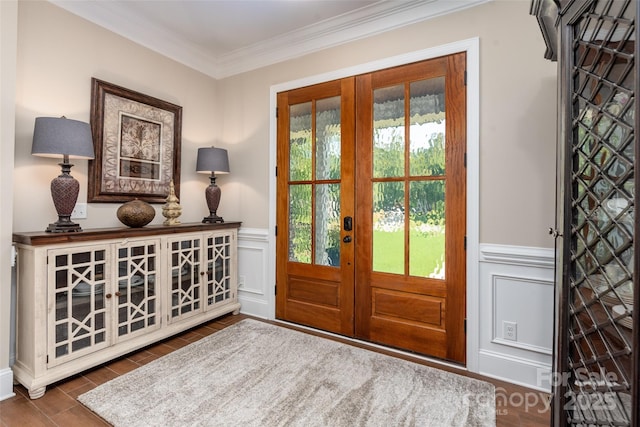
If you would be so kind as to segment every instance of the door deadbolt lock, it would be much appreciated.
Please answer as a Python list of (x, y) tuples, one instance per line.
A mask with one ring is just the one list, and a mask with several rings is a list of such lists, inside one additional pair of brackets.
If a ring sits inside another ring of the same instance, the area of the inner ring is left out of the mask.
[(344, 243), (350, 243), (352, 241), (352, 237), (348, 235), (344, 237), (343, 240)]
[(351, 216), (348, 216), (343, 219), (343, 229), (346, 231), (352, 231), (353, 225), (353, 220)]

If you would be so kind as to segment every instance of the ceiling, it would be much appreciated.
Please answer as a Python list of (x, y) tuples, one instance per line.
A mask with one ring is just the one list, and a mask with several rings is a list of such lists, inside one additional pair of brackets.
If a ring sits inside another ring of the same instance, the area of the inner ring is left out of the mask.
[(491, 0), (185, 0), (48, 0), (56, 5), (142, 45), (215, 78), (222, 78), (296, 57), (448, 13), (471, 7)]

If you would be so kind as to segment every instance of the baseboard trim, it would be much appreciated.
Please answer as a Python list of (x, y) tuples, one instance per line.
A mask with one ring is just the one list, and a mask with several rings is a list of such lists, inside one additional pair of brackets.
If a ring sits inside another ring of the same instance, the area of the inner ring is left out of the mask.
[(5, 368), (0, 371), (0, 401), (13, 397), (15, 394), (13, 391), (13, 371), (9, 368)]
[(259, 298), (253, 298), (245, 293), (239, 293), (239, 301), (241, 306), (240, 313), (265, 319), (269, 317), (268, 315), (269, 311), (268, 302), (263, 299)]
[(550, 375), (552, 370), (552, 366), (548, 364), (501, 353), (484, 350), (479, 351), (482, 369), (478, 372), (482, 375), (537, 390), (549, 393), (551, 389), (549, 381)]

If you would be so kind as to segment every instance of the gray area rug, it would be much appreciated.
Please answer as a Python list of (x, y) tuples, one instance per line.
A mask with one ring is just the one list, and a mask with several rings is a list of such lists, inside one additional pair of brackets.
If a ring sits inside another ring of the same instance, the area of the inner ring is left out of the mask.
[(284, 426), (495, 426), (495, 390), (492, 384), (450, 373), (323, 338), (254, 320), (246, 319), (104, 384), (80, 396), (78, 400), (106, 420), (116, 426), (258, 426), (263, 427)]

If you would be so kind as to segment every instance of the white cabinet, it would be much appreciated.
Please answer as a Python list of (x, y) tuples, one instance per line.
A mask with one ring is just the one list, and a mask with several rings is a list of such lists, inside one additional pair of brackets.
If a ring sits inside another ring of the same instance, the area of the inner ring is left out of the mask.
[(235, 279), (235, 266), (234, 262), (236, 250), (234, 246), (235, 235), (231, 233), (211, 233), (204, 235), (200, 233), (181, 235), (168, 239), (168, 249), (170, 260), (170, 311), (168, 321), (172, 323), (196, 315), (202, 311), (206, 312), (227, 304), (235, 293), (235, 289), (231, 285)]
[(77, 233), (16, 233), (13, 238), (18, 250), (18, 293), (16, 362), (13, 368), (15, 378), (29, 390), (31, 398), (43, 396), (47, 385), (186, 329), (229, 312), (238, 312), (240, 306), (237, 299), (237, 230), (241, 223), (185, 224), (170, 227), (156, 226), (134, 229), (112, 229), (90, 230)]

